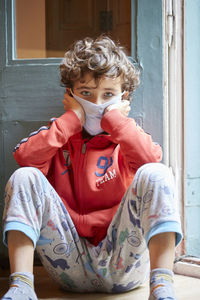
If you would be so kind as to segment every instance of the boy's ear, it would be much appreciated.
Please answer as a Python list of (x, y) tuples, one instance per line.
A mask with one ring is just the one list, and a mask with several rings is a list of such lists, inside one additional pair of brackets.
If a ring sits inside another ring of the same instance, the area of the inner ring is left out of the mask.
[(66, 93), (72, 97), (73, 97), (71, 91), (71, 89), (70, 88), (66, 88)]
[(66, 88), (66, 93), (70, 95), (70, 88)]
[(127, 90), (123, 95), (122, 99), (126, 100), (129, 94), (129, 92)]

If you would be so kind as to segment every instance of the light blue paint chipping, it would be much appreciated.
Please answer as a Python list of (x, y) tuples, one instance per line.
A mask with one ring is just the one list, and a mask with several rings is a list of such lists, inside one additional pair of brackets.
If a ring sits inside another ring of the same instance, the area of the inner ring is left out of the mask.
[(200, 0), (185, 0), (185, 31), (186, 35), (185, 42), (185, 119), (186, 136), (185, 140), (186, 146), (186, 252), (188, 255), (192, 255), (200, 257), (200, 64), (199, 60), (200, 56)]

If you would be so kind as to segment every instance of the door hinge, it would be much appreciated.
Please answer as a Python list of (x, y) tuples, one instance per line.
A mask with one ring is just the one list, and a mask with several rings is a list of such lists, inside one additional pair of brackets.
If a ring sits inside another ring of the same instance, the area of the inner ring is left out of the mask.
[(170, 48), (173, 42), (174, 28), (174, 22), (173, 5), (173, 0), (167, 0), (166, 3), (166, 10), (167, 22), (166, 26), (167, 34), (168, 45)]

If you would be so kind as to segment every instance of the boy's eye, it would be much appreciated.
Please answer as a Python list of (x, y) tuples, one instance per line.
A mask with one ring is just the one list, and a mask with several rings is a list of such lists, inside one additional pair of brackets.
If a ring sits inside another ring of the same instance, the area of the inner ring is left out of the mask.
[(86, 96), (91, 96), (91, 93), (88, 91), (83, 91), (82, 90), (81, 95), (88, 97)]
[(114, 96), (113, 93), (109, 92), (107, 92), (103, 95), (108, 98), (110, 97), (113, 97)]

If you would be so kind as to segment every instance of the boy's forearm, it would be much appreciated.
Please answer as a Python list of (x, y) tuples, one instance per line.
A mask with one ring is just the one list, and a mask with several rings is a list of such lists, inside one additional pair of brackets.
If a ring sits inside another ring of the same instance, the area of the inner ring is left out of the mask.
[(59, 148), (66, 144), (69, 138), (74, 134), (81, 130), (81, 125), (79, 120), (73, 111), (68, 111), (68, 112), (59, 117), (60, 118), (55, 119), (50, 127), (42, 127), (37, 131), (33, 133), (27, 138), (22, 140), (15, 148), (14, 153), (14, 157), (17, 162), (20, 166), (31, 166), (39, 168), (45, 175), (48, 171), (48, 167), (51, 160)]
[(160, 162), (162, 158), (162, 151), (161, 146), (153, 142), (151, 136), (143, 131), (136, 123), (134, 119), (125, 117), (120, 114), (116, 109), (115, 111), (111, 111), (106, 114), (102, 120), (101, 124), (104, 130), (110, 134), (112, 139), (114, 143), (120, 144), (120, 148), (122, 152), (126, 158), (131, 167), (132, 168), (136, 169), (142, 165), (146, 163), (153, 162)]

